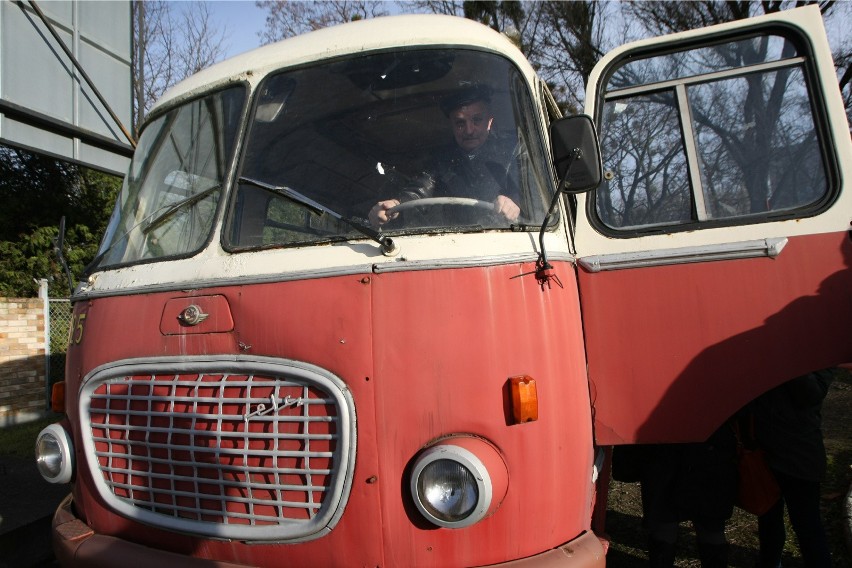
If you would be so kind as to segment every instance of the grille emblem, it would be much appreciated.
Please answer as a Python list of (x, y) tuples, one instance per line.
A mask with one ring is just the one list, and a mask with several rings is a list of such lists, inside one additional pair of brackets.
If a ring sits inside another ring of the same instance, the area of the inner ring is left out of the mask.
[(282, 399), (280, 398), (276, 399), (274, 394), (270, 395), (271, 407), (267, 408), (265, 404), (259, 403), (253, 412), (245, 414), (243, 418), (246, 423), (252, 418), (258, 416), (264, 416), (275, 413), (282, 409), (290, 407), (300, 407), (304, 405), (305, 401), (302, 397), (294, 398), (288, 395)]
[(209, 317), (209, 314), (205, 313), (200, 306), (194, 304), (185, 308), (178, 316), (178, 320), (185, 325), (194, 326), (199, 324)]

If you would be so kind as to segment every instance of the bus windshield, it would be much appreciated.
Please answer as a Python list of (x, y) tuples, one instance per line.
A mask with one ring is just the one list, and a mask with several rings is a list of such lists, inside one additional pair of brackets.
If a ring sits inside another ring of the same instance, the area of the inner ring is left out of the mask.
[(99, 251), (89, 270), (106, 266), (192, 254), (202, 247), (211, 234), (226, 174), (232, 158), (245, 99), (245, 86), (235, 86), (187, 103), (158, 117), (147, 126), (141, 136)]
[[(519, 71), (507, 60), (495, 54), (463, 49), (424, 49), (370, 54), (272, 74), (259, 86), (224, 239), (226, 249), (272, 247), (365, 238), (359, 227), (369, 227), (384, 234), (539, 228), (552, 190), (539, 124), (528, 89)], [(310, 202), (323, 206), (319, 209), (305, 205)]]

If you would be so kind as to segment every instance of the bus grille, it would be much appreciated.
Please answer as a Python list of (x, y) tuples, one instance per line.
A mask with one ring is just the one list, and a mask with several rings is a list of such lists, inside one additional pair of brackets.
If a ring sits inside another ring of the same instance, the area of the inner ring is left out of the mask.
[(87, 417), (87, 456), (96, 484), (107, 503), (120, 513), (148, 524), (195, 534), (252, 541), (306, 539), (331, 526), (342, 511), (353, 461), (352, 405), (339, 379), (312, 367), (270, 363), (225, 364), (232, 369), (182, 362), (175, 371), (153, 368), (112, 369), (88, 379), (81, 395), (81, 416)]

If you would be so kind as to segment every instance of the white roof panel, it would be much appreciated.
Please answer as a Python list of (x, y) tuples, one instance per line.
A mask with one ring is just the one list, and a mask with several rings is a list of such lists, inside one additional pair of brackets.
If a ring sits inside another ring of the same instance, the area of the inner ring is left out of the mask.
[(504, 36), (483, 25), (464, 18), (440, 15), (403, 15), (367, 19), (331, 27), (287, 39), (249, 51), (212, 66), (177, 84), (164, 95), (154, 108), (158, 108), (226, 83), (244, 80), (255, 83), (271, 71), (289, 66), (356, 53), (393, 48), (434, 45), (464, 45), (501, 52), (515, 61), (525, 74), (534, 73), (522, 53)]

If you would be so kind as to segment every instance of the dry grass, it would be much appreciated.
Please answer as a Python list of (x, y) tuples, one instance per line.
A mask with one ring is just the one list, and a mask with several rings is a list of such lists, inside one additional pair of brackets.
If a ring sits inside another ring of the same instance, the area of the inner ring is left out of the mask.
[(58, 415), (56, 416), (51, 416), (31, 422), (0, 428), (0, 452), (5, 456), (13, 456), (19, 458), (25, 458), (34, 459), (35, 445), (35, 441), (38, 434), (45, 427), (59, 419)]
[[(846, 540), (846, 523), (845, 498), (852, 482), (852, 415), (849, 411), (852, 406), (852, 373), (837, 369), (835, 378), (823, 407), (823, 427), (829, 467), (822, 488), (822, 507), (832, 549), (834, 565), (838, 567), (852, 566), (852, 554)], [(622, 568), (648, 565), (641, 525), (641, 501), (638, 484), (613, 481), (610, 488), (607, 530), (612, 542), (606, 565), (615, 568)], [(756, 562), (758, 545), (756, 517), (735, 508), (734, 516), (728, 522), (726, 531), (731, 547), (729, 566), (736, 568), (752, 568)], [(677, 567), (700, 567), (694, 543), (694, 535), (688, 523), (683, 523), (680, 530)], [(783, 562), (784, 568), (804, 568), (793, 531), (788, 522), (788, 535)]]

